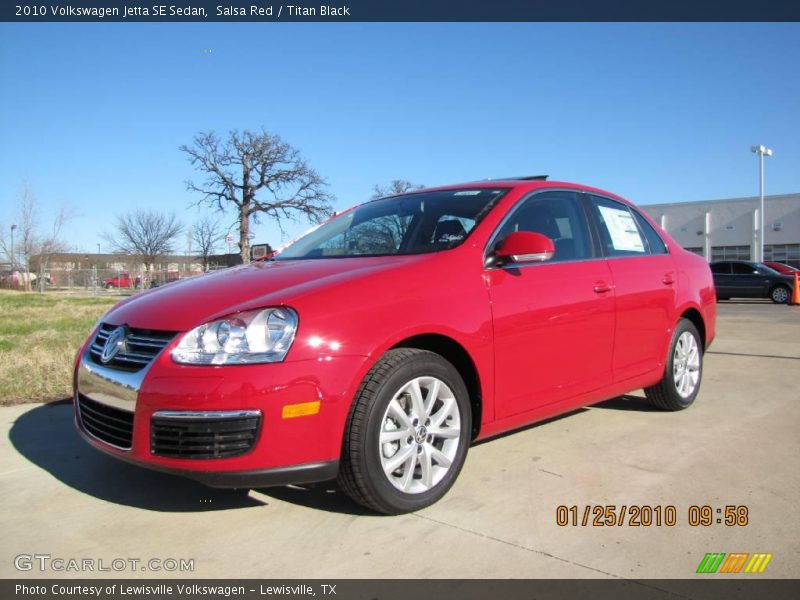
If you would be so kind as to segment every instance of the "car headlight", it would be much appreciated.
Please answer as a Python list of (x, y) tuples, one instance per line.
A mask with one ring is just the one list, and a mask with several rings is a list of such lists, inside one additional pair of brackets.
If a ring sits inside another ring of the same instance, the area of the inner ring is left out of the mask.
[(244, 312), (202, 325), (186, 333), (172, 352), (172, 357), (177, 363), (207, 365), (268, 363), (283, 361), (294, 339), (298, 323), (298, 317), (296, 311), (284, 307)]

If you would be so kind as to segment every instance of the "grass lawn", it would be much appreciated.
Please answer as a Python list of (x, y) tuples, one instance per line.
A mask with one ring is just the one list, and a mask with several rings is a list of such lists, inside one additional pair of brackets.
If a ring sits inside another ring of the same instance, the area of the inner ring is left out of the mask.
[(112, 298), (63, 296), (55, 293), (41, 294), (6, 291), (0, 290), (0, 405), (60, 400), (71, 396), (72, 365), (77, 351), (88, 335), (92, 326), (105, 311), (119, 301), (119, 297)]

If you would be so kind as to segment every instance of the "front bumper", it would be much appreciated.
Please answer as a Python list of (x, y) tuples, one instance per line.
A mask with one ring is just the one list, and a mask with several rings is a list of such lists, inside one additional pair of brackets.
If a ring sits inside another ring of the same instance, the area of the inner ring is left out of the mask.
[[(186, 366), (173, 363), (166, 348), (144, 369), (136, 373), (123, 372), (96, 364), (84, 349), (76, 363), (75, 378), (76, 424), (83, 438), (98, 449), (121, 460), (156, 470), (191, 478), (214, 487), (252, 487), (308, 483), (333, 479), (337, 474), (343, 434), (351, 400), (367, 366), (365, 356), (338, 356), (325, 359), (256, 365), (216, 366)], [(259, 411), (262, 420), (255, 441), (245, 453), (236, 456), (215, 458), (190, 458), (158, 455), (154, 450), (153, 423), (155, 414), (164, 411), (206, 412), (211, 411)], [(129, 444), (115, 445), (92, 434), (82, 421), (78, 408), (80, 395), (117, 411), (132, 413), (132, 430)], [(285, 418), (284, 407), (305, 402), (319, 402), (318, 414), (289, 418)]]
[[(337, 477), (339, 469), (339, 460), (334, 460), (257, 470), (237, 471), (200, 471), (166, 467), (149, 463), (140, 462), (125, 456), (117, 456), (126, 462), (156, 471), (191, 479), (213, 488), (240, 489), (270, 487), (289, 485), (298, 485), (329, 481)], [(85, 439), (97, 447), (95, 442), (84, 435)], [(101, 450), (105, 449), (98, 446)]]

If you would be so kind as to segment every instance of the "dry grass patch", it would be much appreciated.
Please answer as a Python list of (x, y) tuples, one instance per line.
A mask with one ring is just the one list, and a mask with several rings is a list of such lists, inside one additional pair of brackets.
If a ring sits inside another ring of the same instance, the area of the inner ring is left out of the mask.
[(44, 294), (0, 291), (0, 406), (30, 402), (42, 402), (64, 399), (71, 395), (72, 364), (77, 351), (88, 335), (91, 327), (103, 313), (121, 298), (81, 297), (67, 296), (54, 293)]

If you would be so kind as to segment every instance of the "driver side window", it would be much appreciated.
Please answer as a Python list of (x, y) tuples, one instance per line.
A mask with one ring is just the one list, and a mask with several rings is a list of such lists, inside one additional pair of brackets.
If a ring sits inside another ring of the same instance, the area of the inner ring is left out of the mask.
[(499, 232), (495, 243), (498, 244), (511, 233), (518, 231), (526, 231), (539, 233), (551, 239), (554, 243), (555, 253), (550, 262), (555, 262), (587, 259), (592, 257), (591, 243), (583, 210), (577, 194), (570, 192), (554, 191), (536, 194), (525, 200), (515, 208)]
[(731, 263), (732, 271), (733, 275), (751, 275), (758, 274), (758, 270), (752, 266), (744, 263)]

